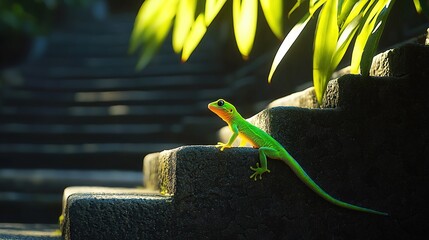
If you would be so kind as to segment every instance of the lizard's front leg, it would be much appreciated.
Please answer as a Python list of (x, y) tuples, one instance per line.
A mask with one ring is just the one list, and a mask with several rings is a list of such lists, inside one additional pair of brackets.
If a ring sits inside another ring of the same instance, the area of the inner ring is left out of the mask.
[(275, 150), (275, 149), (267, 147), (263, 147), (259, 148), (259, 156), (261, 167), (258, 162), (256, 165), (256, 167), (250, 167), (251, 170), (256, 171), (249, 177), (252, 178), (256, 181), (258, 176), (259, 176), (259, 179), (262, 179), (262, 174), (266, 172), (270, 173), (269, 172), (271, 171), (267, 168), (267, 156), (274, 156), (278, 155), (278, 151)]
[(226, 143), (218, 142), (216, 146), (215, 147), (220, 149), (222, 151), (226, 148), (231, 148), (233, 143), (238, 136), (239, 134), (238, 128), (234, 125), (230, 126), (230, 127), (233, 133), (230, 138), (228, 142)]

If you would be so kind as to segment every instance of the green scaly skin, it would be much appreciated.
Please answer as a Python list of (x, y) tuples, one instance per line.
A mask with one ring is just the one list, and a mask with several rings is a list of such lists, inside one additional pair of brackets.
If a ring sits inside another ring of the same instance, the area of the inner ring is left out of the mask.
[(249, 177), (257, 180), (257, 178), (262, 179), (262, 174), (270, 171), (267, 167), (267, 158), (282, 160), (288, 165), (301, 181), (307, 185), (313, 191), (324, 199), (333, 204), (338, 206), (353, 210), (369, 213), (387, 216), (389, 214), (382, 212), (350, 204), (334, 198), (327, 193), (311, 179), (308, 175), (295, 159), (284, 149), (282, 145), (264, 131), (249, 123), (239, 114), (234, 106), (223, 99), (220, 99), (209, 104), (208, 108), (226, 122), (230, 128), (233, 134), (232, 135), (227, 143), (217, 142), (219, 143), (215, 146), (222, 151), (226, 148), (231, 148), (233, 143), (239, 135), (242, 140), (240, 146), (244, 146), (248, 142), (254, 147), (259, 149), (260, 166), (258, 162), (255, 167), (249, 167), (255, 172)]

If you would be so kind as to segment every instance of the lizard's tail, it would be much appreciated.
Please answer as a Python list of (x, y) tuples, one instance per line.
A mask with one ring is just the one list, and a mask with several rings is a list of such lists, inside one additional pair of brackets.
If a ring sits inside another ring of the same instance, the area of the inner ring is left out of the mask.
[(301, 181), (305, 183), (308, 187), (320, 196), (329, 202), (335, 205), (349, 209), (363, 212), (386, 216), (388, 216), (388, 213), (378, 211), (367, 208), (362, 207), (347, 203), (340, 200), (336, 199), (327, 193), (318, 185), (313, 181), (299, 164), (286, 150), (286, 156), (283, 160), (293, 171)]

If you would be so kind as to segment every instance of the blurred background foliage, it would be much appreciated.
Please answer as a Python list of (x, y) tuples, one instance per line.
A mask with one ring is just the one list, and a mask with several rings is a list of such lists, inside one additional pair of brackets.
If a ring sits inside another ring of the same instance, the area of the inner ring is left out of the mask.
[(0, 69), (20, 63), (30, 55), (40, 50), (34, 50), (35, 39), (48, 34), (55, 24), (59, 13), (59, 9), (63, 6), (82, 6), (87, 4), (94, 0), (0, 0), (0, 53)]
[(0, 31), (17, 31), (30, 34), (36, 34), (41, 32), (45, 32), (50, 21), (50, 17), (52, 12), (56, 5), (56, 1), (36, 1), (14, 0), (2, 0), (0, 3)]
[[(223, 9), (231, 9), (233, 30), (237, 47), (243, 58), (248, 59), (254, 44), (257, 26), (262, 19), (258, 18), (259, 8), (262, 9), (264, 20), (276, 37), (283, 40), (274, 58), (268, 77), (270, 82), (279, 64), (301, 33), (311, 20), (317, 20), (314, 36), (313, 69), (313, 81), (318, 102), (321, 103), (328, 82), (332, 74), (336, 69), (347, 51), (352, 45), (351, 73), (367, 75), (388, 17), (395, 4), (396, 0), (297, 0), (294, 5), (290, 5), (290, 1), (282, 0), (208, 0), (204, 1), (192, 0), (147, 0), (142, 5), (137, 15), (130, 43), (130, 53), (140, 51), (140, 57), (137, 64), (137, 69), (142, 69), (149, 63), (172, 30), (172, 45), (175, 52), (181, 55), (181, 61), (187, 61), (206, 33), (208, 28)], [(429, 0), (413, 0), (417, 12), (428, 15)], [(297, 20), (285, 37), (285, 22)]]
[(25, 0), (0, 0), (0, 32), (13, 31), (31, 35), (44, 34), (48, 32), (52, 23), (54, 15), (54, 11), (62, 4), (73, 5), (83, 5), (88, 3), (92, 0), (31, 0), (33, 1)]

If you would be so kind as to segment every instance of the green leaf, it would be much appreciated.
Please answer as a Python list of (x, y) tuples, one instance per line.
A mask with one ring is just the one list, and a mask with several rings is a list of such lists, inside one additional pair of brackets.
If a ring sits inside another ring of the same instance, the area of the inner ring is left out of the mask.
[(423, 9), (422, 11), (422, 7), (420, 3), (420, 0), (413, 0), (416, 10), (418, 13), (422, 13)]
[(288, 14), (288, 18), (290, 18), (291, 14), (302, 5), (302, 3), (306, 1), (307, 0), (297, 0), (297, 1), (293, 7), (291, 9)]
[(363, 11), (364, 12), (362, 12), (364, 16), (367, 16), (368, 17), (372, 10), (376, 5), (377, 4), (377, 0), (371, 0), (368, 2), (368, 0), (364, 1), (364, 3), (367, 3), (366, 9), (365, 7)]
[(364, 50), (367, 43), (368, 39), (376, 26), (378, 14), (382, 11), (387, 2), (391, 2), (387, 0), (380, 0), (376, 2), (372, 1), (373, 2), (372, 6), (370, 3), (367, 7), (367, 11), (364, 11), (364, 15), (366, 12), (366, 19), (364, 19), (364, 23), (356, 39), (354, 48), (353, 49), (351, 64), (350, 71), (353, 74), (360, 74), (360, 66)]
[(374, 57), (382, 32), (383, 34), (384, 27), (387, 20), (388, 16), (395, 1), (396, 0), (388, 1), (381, 11), (377, 15), (375, 23), (375, 27), (368, 39), (365, 45), (360, 66), (361, 71), (362, 75), (368, 76), (372, 63), (373, 55)]
[[(352, 9), (359, 0), (340, 0), (339, 3), (339, 7), (338, 20), (337, 20), (340, 26), (344, 23), (345, 23), (345, 19), (349, 17), (349, 13), (350, 14)], [(360, 2), (364, 2), (366, 1), (362, 1)]]
[(233, 18), (234, 32), (238, 48), (244, 59), (247, 59), (253, 47), (254, 40), (255, 36), (257, 23), (258, 5), (258, 0), (233, 0)]
[(428, 16), (429, 16), (429, 1), (427, 0), (413, 0), (416, 10), (419, 14), (423, 13)]
[(198, 45), (205, 34), (207, 30), (207, 28), (205, 22), (205, 18), (204, 14), (201, 13), (197, 18), (193, 25), (184, 45), (182, 54), (181, 59), (182, 63), (183, 62), (187, 61), (190, 56), (195, 49)]
[(136, 51), (140, 47), (142, 47), (142, 52), (137, 64), (137, 69), (142, 69), (148, 64), (162, 44), (170, 31), (176, 11), (178, 0), (168, 0), (162, 1), (154, 0), (150, 1), (150, 0), (143, 3), (136, 18), (134, 28), (131, 36), (130, 51), (131, 53)]
[(324, 93), (328, 82), (332, 73), (332, 69), (331, 65), (334, 53), (335, 53), (336, 49), (339, 32), (338, 27), (337, 20), (338, 0), (327, 0), (319, 15), (315, 36), (314, 44), (313, 67), (313, 81), (317, 99), (320, 105), (322, 102)]
[(283, 22), (283, 0), (260, 0), (261, 6), (265, 17), (270, 28), (275, 35), (276, 37), (280, 39), (284, 37)]
[(141, 43), (141, 39), (143, 36), (144, 32), (151, 31), (151, 25), (157, 21), (157, 16), (162, 12), (163, 2), (165, 5), (165, 2), (156, 0), (148, 0), (143, 3), (136, 17), (130, 41), (130, 50), (129, 48), (130, 53), (135, 52)]
[(205, 11), (205, 25), (208, 26), (210, 25), (213, 20), (218, 14), (224, 5), (226, 1), (227, 0), (206, 0)]
[(195, 15), (197, 0), (179, 0), (178, 6), (175, 20), (173, 30), (172, 38), (172, 42), (173, 50), (177, 53), (181, 52), (185, 41), (193, 23), (195, 19)]
[(312, 16), (327, 0), (310, 0), (309, 5), (309, 11)]
[[(360, 16), (360, 22), (364, 21), (365, 20), (363, 17), (364, 14), (363, 9), (368, 3), (368, 1), (360, 1), (356, 3), (348, 14), (343, 24), (346, 26), (358, 16)], [(359, 26), (361, 25), (360, 23)]]
[(361, 15), (357, 15), (351, 22), (346, 25), (342, 26), (345, 27), (340, 31), (340, 35), (338, 40), (335, 53), (332, 60), (331, 67), (331, 72), (335, 71), (336, 68), (342, 59), (346, 51), (357, 31), (359, 27), (359, 22), (362, 18)]
[(282, 59), (284, 58), (291, 46), (295, 41), (307, 24), (311, 18), (313, 16), (309, 13), (306, 13), (302, 19), (295, 25), (287, 35), (283, 41), (276, 54), (274, 59), (269, 73), (268, 82), (270, 83), (272, 79), (274, 73)]
[(170, 30), (172, 25), (172, 19), (170, 20), (166, 20), (162, 23), (158, 25), (158, 29), (156, 32), (152, 32), (152, 34), (148, 34), (144, 36), (143, 45), (142, 51), (136, 66), (136, 70), (140, 70), (147, 66), (152, 59), (153, 57), (158, 51), (164, 41)]

